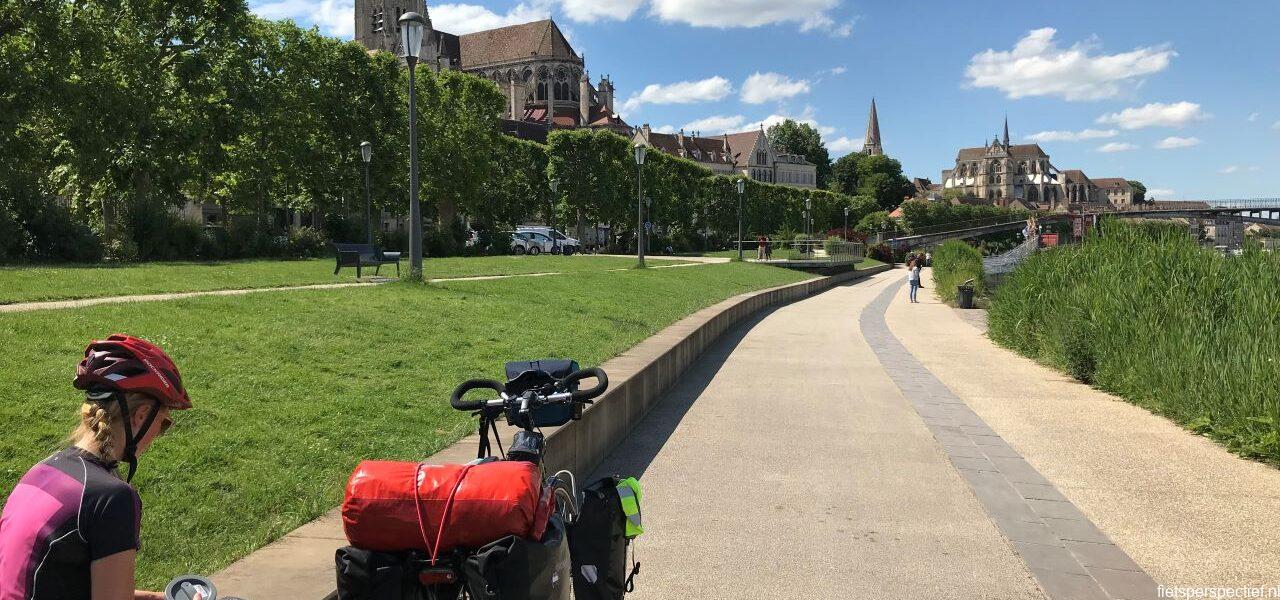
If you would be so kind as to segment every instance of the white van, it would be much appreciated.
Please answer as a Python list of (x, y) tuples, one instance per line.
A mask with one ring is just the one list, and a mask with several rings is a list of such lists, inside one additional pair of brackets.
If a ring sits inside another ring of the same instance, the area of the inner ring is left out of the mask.
[(561, 232), (552, 228), (543, 226), (521, 226), (517, 228), (517, 233), (537, 233), (549, 237), (553, 242), (551, 250), (552, 254), (560, 254), (562, 253), (567, 255), (581, 252), (582, 247), (580, 241), (574, 238), (568, 237)]

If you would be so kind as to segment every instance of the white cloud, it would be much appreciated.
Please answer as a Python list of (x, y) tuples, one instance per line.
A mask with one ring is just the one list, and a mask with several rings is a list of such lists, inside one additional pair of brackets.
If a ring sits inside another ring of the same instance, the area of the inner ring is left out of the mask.
[(632, 112), (644, 104), (687, 104), (720, 100), (732, 93), (733, 89), (732, 84), (725, 78), (718, 76), (696, 81), (683, 81), (671, 84), (649, 84), (638, 93), (631, 96), (623, 105), (622, 112)]
[(1233, 174), (1243, 172), (1255, 172), (1261, 170), (1260, 166), (1252, 165), (1247, 166), (1243, 165), (1229, 165), (1218, 170), (1218, 174)]
[(669, 134), (676, 133), (677, 129), (672, 125), (663, 125), (651, 130), (655, 132)]
[(1031, 31), (1009, 51), (987, 50), (972, 57), (966, 71), (969, 86), (980, 88), (995, 88), (1014, 99), (1030, 96), (1058, 96), (1070, 101), (1091, 100), (1115, 97), (1134, 84), (1134, 79), (1164, 70), (1177, 54), (1169, 46), (1142, 47), (1119, 54), (1094, 54), (1100, 43), (1095, 39), (1075, 44), (1066, 49), (1059, 48), (1054, 41), (1055, 29), (1047, 27)]
[(843, 66), (838, 66), (830, 69), (827, 72), (833, 75), (841, 75), (847, 72), (847, 67)]
[(643, 4), (645, 0), (559, 0), (561, 8), (569, 19), (580, 22), (592, 23), (602, 20), (627, 20)]
[(784, 99), (810, 92), (810, 83), (806, 80), (793, 80), (786, 76), (772, 72), (764, 73), (756, 72), (747, 78), (741, 88), (741, 101), (750, 104), (760, 104), (771, 101)]
[(841, 155), (860, 150), (864, 143), (864, 138), (850, 138), (846, 136), (842, 136), (832, 140), (826, 141), (826, 146), (829, 152), (833, 155)]
[(1108, 138), (1116, 136), (1119, 131), (1112, 129), (1103, 130), (1093, 129), (1085, 129), (1078, 132), (1060, 130), (1044, 131), (1028, 136), (1027, 139), (1038, 142), (1062, 141), (1069, 142)]
[(1162, 140), (1156, 144), (1156, 148), (1161, 149), (1174, 149), (1191, 147), (1200, 144), (1201, 140), (1195, 137), (1186, 137), (1170, 136)]
[(1130, 143), (1116, 142), (1111, 142), (1101, 146), (1096, 149), (1098, 152), (1111, 153), (1129, 151), (1137, 149), (1139, 146)]
[(1095, 121), (1100, 124), (1114, 124), (1123, 129), (1135, 129), (1160, 126), (1180, 128), (1193, 122), (1206, 120), (1212, 116), (1202, 111), (1200, 104), (1183, 101), (1171, 104), (1159, 103), (1150, 103), (1143, 106), (1126, 108), (1118, 113), (1104, 114)]
[(314, 24), (324, 34), (346, 39), (354, 38), (354, 3), (346, 0), (322, 0), (318, 2), (311, 0), (278, 0), (256, 6), (251, 9), (257, 16), (270, 20), (290, 19), (303, 24)]
[(1272, 126), (1272, 129), (1276, 130), (1280, 130), (1280, 121), (1276, 121)]
[(430, 7), (429, 14), (434, 28), (454, 34), (460, 35), (548, 18), (550, 14), (549, 7), (544, 3), (531, 4), (519, 3), (503, 14), (498, 14), (483, 6), (468, 4), (443, 4)]
[(1247, 121), (1250, 122), (1255, 122), (1259, 119), (1260, 115), (1261, 114), (1257, 112), (1253, 112), (1248, 116)]
[(696, 120), (685, 124), (683, 128), (685, 131), (691, 133), (696, 131), (703, 135), (715, 135), (739, 130), (746, 119), (743, 115), (716, 115)]
[(838, 6), (840, 0), (791, 0), (784, 2), (776, 0), (652, 0), (651, 11), (663, 21), (682, 23), (698, 27), (728, 28), (733, 27), (757, 27), (765, 25), (783, 23), (798, 23), (802, 31), (825, 31), (838, 36), (848, 36), (852, 30), (853, 22), (837, 24), (829, 12)]
[(1149, 200), (1155, 198), (1165, 199), (1174, 196), (1176, 192), (1172, 189), (1162, 188), (1149, 188), (1145, 197)]

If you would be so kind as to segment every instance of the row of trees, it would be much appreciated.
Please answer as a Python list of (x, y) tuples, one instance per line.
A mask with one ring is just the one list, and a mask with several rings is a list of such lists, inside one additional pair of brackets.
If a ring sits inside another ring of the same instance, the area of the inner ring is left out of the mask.
[[(280, 208), (315, 214), (322, 237), (360, 239), (364, 199), (360, 143), (368, 139), (375, 147), (370, 172), (374, 210), (404, 214), (407, 194), (407, 76), (394, 57), (284, 22), (265, 21), (250, 14), (242, 0), (48, 0), (41, 2), (0, 1), (0, 261), (213, 258), (268, 254), (290, 247), (315, 248), (311, 242), (290, 245), (280, 222)], [(636, 172), (627, 138), (603, 131), (554, 131), (545, 145), (503, 136), (496, 123), (504, 98), (493, 83), (469, 75), (420, 69), (417, 82), (423, 211), (432, 221), (432, 252), (450, 252), (460, 247), (462, 215), (482, 234), (500, 231), (524, 220), (543, 217), (562, 225), (608, 223), (618, 240), (634, 239)], [(879, 208), (896, 205), (909, 190), (898, 163), (886, 157), (844, 157), (832, 167), (816, 129), (790, 120), (769, 129), (771, 140), (786, 152), (803, 153), (818, 165), (820, 190), (800, 190), (749, 181), (744, 214), (748, 233), (800, 228), (805, 200), (812, 204), (815, 230), (840, 227), (847, 206), (851, 224)], [(714, 234), (736, 234), (737, 199), (732, 180), (675, 157), (653, 152), (644, 174), (649, 216), (672, 246), (704, 246)], [(232, 218), (215, 234), (179, 217), (176, 210), (190, 202), (219, 204)], [(560, 183), (554, 198), (548, 184), (552, 178)]]

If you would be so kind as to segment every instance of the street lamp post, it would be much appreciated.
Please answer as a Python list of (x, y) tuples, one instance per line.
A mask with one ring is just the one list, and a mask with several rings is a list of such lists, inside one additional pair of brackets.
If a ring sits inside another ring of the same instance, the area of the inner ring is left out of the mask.
[(361, 153), (364, 165), (365, 203), (365, 216), (366, 244), (372, 245), (371, 207), (370, 194), (370, 190), (369, 169), (372, 156), (372, 146), (370, 142), (366, 141), (361, 143)]
[(806, 197), (805, 202), (804, 223), (806, 238), (812, 238), (811, 205), (811, 199)]
[(843, 210), (844, 219), (843, 234), (845, 241), (849, 241), (848, 232), (848, 223), (849, 207), (846, 206)]
[(647, 147), (640, 143), (634, 144), (634, 156), (637, 167), (637, 217), (638, 221), (637, 236), (637, 250), (638, 262), (637, 266), (641, 268), (645, 268), (645, 262), (644, 258), (645, 254), (645, 220), (643, 206), (644, 206), (642, 190), (642, 168), (644, 164), (646, 155)]
[(416, 12), (407, 12), (398, 19), (402, 34), (402, 45), (409, 72), (409, 126), (410, 148), (410, 260), (409, 279), (419, 281), (423, 279), (422, 254), (423, 233), (422, 228), (422, 218), (419, 201), (418, 160), (418, 150), (416, 124), (416, 95), (415, 68), (419, 58), (426, 19)]
[(738, 260), (742, 262), (743, 258), (743, 199), (745, 191), (745, 178), (739, 178), (736, 183), (736, 187), (738, 195), (738, 233), (737, 238)]
[(558, 187), (558, 179), (552, 178), (549, 183), (549, 187), (552, 192), (548, 222), (552, 233), (553, 247), (553, 254), (556, 254), (555, 250), (558, 246), (558, 242), (555, 237), (554, 233), (555, 229), (554, 218), (555, 203), (557, 199)]

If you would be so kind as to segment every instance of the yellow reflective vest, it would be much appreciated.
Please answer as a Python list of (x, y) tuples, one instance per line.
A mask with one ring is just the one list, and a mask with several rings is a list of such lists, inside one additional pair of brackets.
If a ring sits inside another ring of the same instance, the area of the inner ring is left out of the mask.
[(639, 482), (633, 477), (618, 480), (616, 487), (620, 500), (623, 512), (626, 517), (626, 529), (625, 534), (628, 539), (632, 539), (643, 533), (640, 504), (642, 499), (642, 492)]

